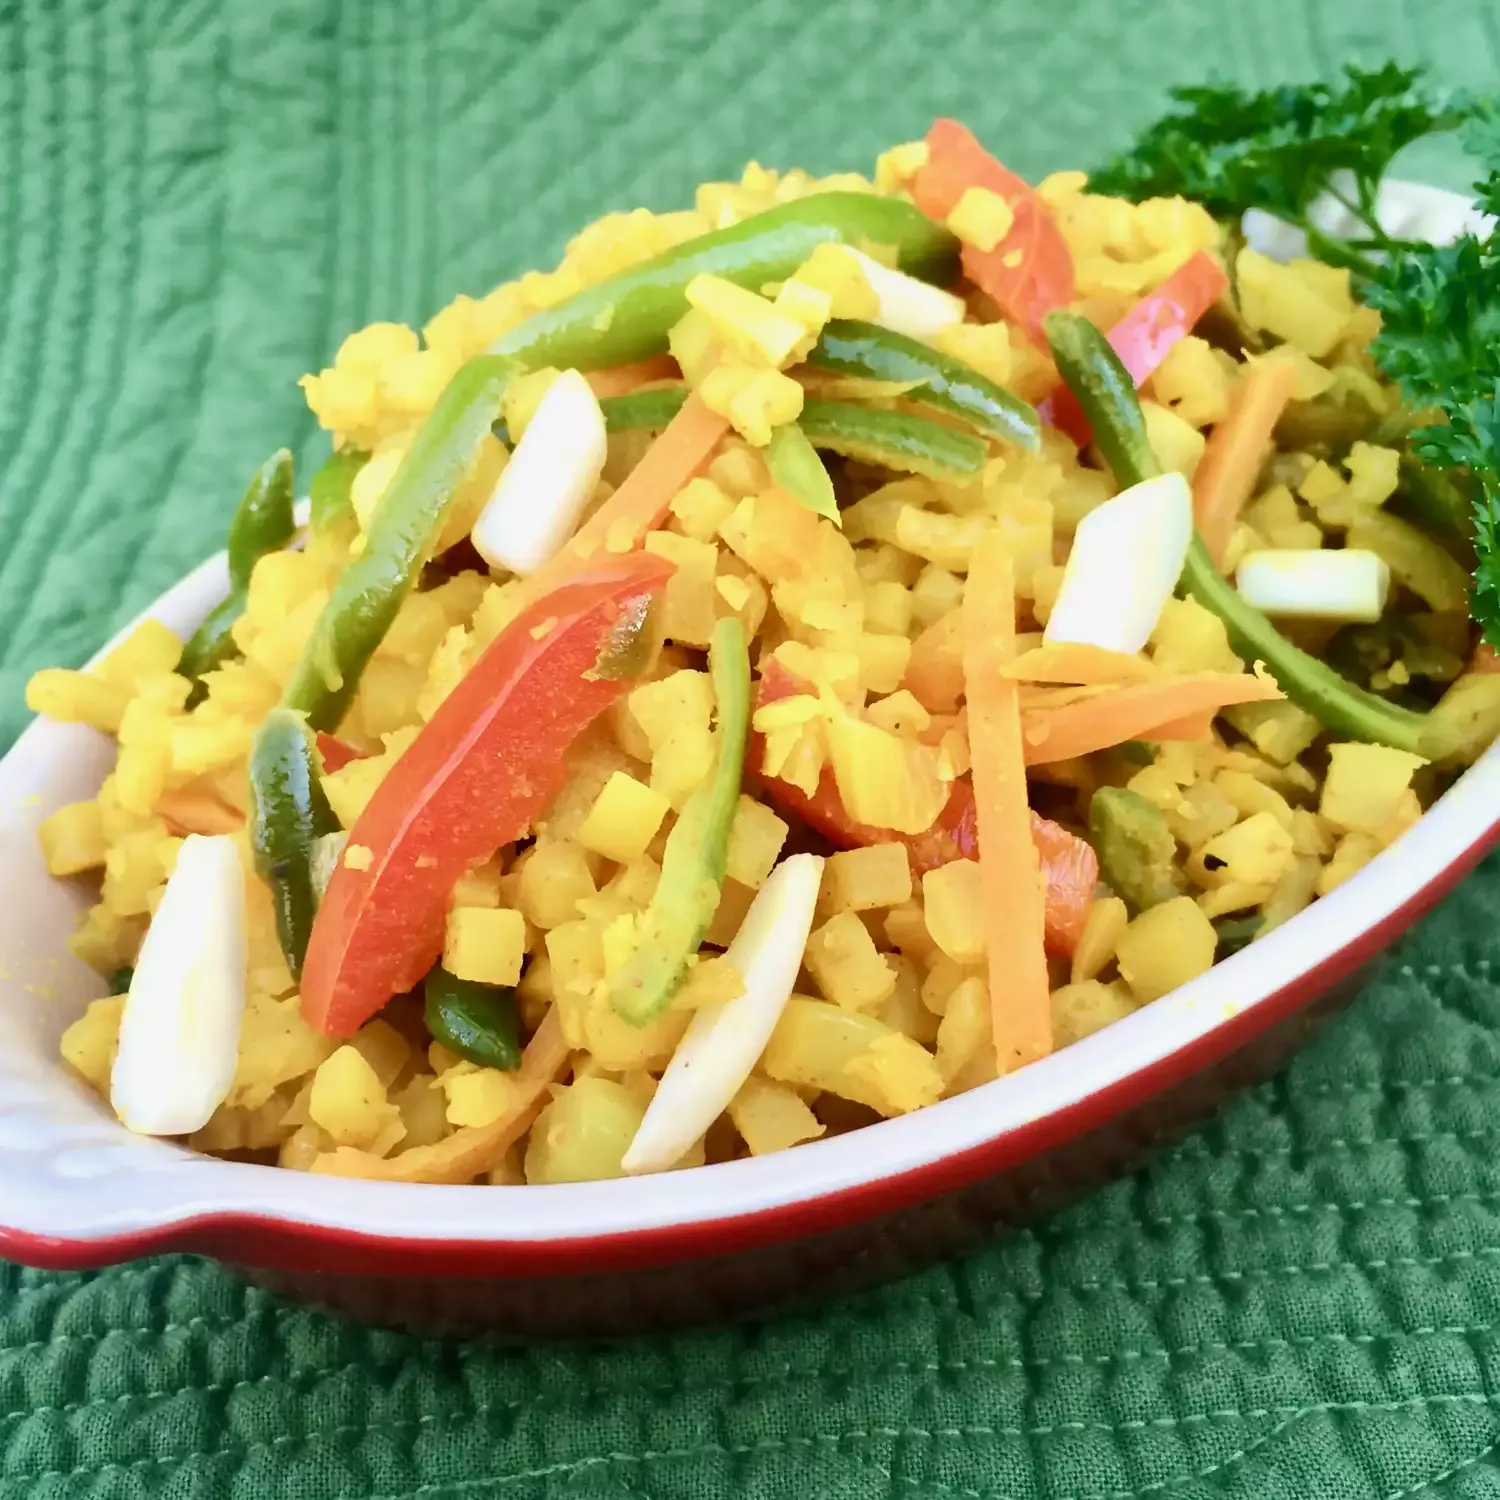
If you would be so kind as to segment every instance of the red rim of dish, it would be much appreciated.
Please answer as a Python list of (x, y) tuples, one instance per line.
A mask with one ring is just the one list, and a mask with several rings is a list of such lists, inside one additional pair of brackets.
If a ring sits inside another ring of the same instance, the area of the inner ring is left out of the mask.
[(260, 1214), (211, 1213), (129, 1233), (86, 1238), (43, 1236), (0, 1226), (0, 1256), (50, 1270), (93, 1269), (152, 1254), (193, 1252), (267, 1268), (363, 1275), (414, 1275), (554, 1277), (632, 1270), (736, 1253), (823, 1233), (933, 1199), (1064, 1145), (1220, 1060), (1308, 1004), (1377, 953), (1455, 886), (1500, 839), (1500, 820), (1486, 828), (1456, 859), (1390, 913), (1291, 982), (1157, 1061), (1091, 1095), (967, 1149), (886, 1177), (753, 1212), (619, 1232), (531, 1241), (434, 1239), (382, 1235)]

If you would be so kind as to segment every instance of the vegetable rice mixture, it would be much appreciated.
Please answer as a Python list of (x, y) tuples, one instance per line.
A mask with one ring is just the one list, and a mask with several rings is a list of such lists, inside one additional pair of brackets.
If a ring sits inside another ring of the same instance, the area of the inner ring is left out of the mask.
[[(217, 1154), (363, 1179), (544, 1184), (643, 1173), (781, 1150), (966, 1092), (1132, 1014), (1298, 914), (1395, 842), (1500, 727), (1500, 672), (1469, 611), (1494, 630), (1499, 248), (1480, 236), (1437, 250), (1382, 227), (1375, 192), (1397, 148), (1458, 124), (1488, 170), (1500, 169), (1500, 135), (1485, 104), (1430, 93), (1395, 67), (1266, 95), (1196, 89), (1104, 173), (1059, 172), (1031, 187), (951, 119), (880, 157), (872, 179), (747, 168), (739, 182), (702, 185), (691, 210), (610, 214), (574, 239), (558, 267), (447, 305), (420, 331), (385, 322), (357, 331), (302, 389), (333, 450), (312, 478), (304, 528), (287, 451), (257, 471), (229, 528), (229, 595), (188, 641), (149, 621), (89, 671), (42, 670), (27, 692), (33, 710), (114, 734), (119, 761), (95, 800), (62, 808), (40, 831), (50, 871), (103, 878), (73, 948), (113, 984), (63, 1036), (62, 1055), (132, 1129)], [(1262, 209), (1306, 231), (1310, 257), (1279, 264), (1245, 245), (1244, 210)], [(1331, 191), (1341, 222), (1308, 210)]]

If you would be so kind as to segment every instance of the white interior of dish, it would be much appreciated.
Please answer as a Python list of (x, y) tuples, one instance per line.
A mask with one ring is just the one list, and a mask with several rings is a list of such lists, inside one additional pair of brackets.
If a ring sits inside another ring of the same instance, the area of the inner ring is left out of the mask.
[[(0, 766), (0, 1227), (31, 1234), (87, 1241), (221, 1213), (253, 1214), (380, 1235), (442, 1239), (546, 1241), (714, 1219), (816, 1198), (934, 1162), (1062, 1109), (1157, 1062), (1280, 990), (1397, 910), (1466, 853), (1500, 817), (1500, 747), (1493, 749), (1390, 851), (1295, 920), (1199, 979), (1101, 1033), (1001, 1081), (869, 1130), (758, 1159), (634, 1180), (536, 1188), (465, 1188), (372, 1184), (218, 1161), (167, 1143), (133, 1137), (57, 1059), (60, 1032), (102, 988), (99, 978), (69, 954), (66, 937), (93, 896), (90, 884), (49, 879), (37, 845), (36, 826), (60, 805), (93, 796), (113, 761), (112, 743), (87, 728), (36, 722)], [(1392, 233), (1443, 240), (1467, 229), (1475, 214), (1466, 199), (1431, 187), (1391, 183), (1381, 202)], [(162, 597), (147, 613), (186, 635), (224, 593), (228, 578), (222, 556), (210, 560)], [(1259, 246), (1281, 256), (1298, 253), (1300, 236), (1268, 220), (1248, 226)]]

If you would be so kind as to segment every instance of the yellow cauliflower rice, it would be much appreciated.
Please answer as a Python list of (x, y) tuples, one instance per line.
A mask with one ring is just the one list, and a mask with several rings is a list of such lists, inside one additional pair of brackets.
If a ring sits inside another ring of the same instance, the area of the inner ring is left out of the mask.
[[(1368, 352), (1380, 320), (1355, 300), (1347, 271), (1244, 249), (1196, 202), (1095, 194), (1077, 171), (1027, 186), (950, 121), (895, 148), (866, 176), (747, 168), (738, 182), (703, 184), (690, 210), (609, 214), (574, 238), (557, 267), (448, 304), (419, 331), (389, 322), (354, 331), (301, 389), (332, 446), (299, 527), (287, 454), (257, 473), (230, 531), (231, 595), (189, 642), (148, 621), (92, 669), (39, 671), (27, 691), (34, 711), (114, 735), (119, 758), (95, 799), (53, 813), (40, 832), (49, 871), (100, 883), (72, 947), (112, 984), (63, 1035), (62, 1058), (134, 1129), (219, 1155), (376, 1180), (510, 1184), (588, 1181), (784, 1150), (953, 1097), (1130, 1016), (1285, 922), (1389, 848), (1496, 731), (1500, 683), (1468, 617), (1464, 566), (1411, 507), (1389, 388)], [(1127, 393), (1101, 405), (1099, 375), (1118, 356)], [(1306, 687), (1308, 655), (1341, 673)]]

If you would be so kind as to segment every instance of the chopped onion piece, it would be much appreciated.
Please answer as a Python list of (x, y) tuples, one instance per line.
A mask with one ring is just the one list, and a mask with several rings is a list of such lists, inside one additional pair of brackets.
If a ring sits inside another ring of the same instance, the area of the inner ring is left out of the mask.
[(659, 1171), (672, 1167), (728, 1106), (758, 1061), (794, 988), (817, 903), (825, 860), (808, 854), (791, 856), (776, 867), (755, 897), (725, 958), (742, 978), (746, 989), (737, 999), (697, 1009), (661, 1081), (622, 1163), (628, 1173)]
[(1193, 529), (1191, 492), (1185, 478), (1174, 471), (1136, 484), (1089, 512), (1077, 526), (1061, 588), (1043, 634), (1046, 644), (1073, 643), (1091, 645), (1126, 654), (1138, 653), (1148, 642), (1165, 603), (1171, 598), (1181, 575)]
[(606, 425), (598, 401), (584, 376), (576, 370), (566, 370), (547, 388), (471, 533), (471, 541), (488, 564), (525, 576), (537, 570), (561, 550), (573, 533), (596, 488), (607, 454)]
[(929, 339), (962, 322), (965, 314), (965, 304), (959, 297), (899, 271), (887, 268), (863, 252), (850, 248), (880, 306), (874, 322), (890, 330), (916, 339)]
[(122, 1016), (117, 1057), (111, 1074), (111, 1105), (127, 1128), (144, 1135), (185, 1135), (204, 1126), (228, 1094), (236, 1070), (240, 1026), (246, 995), (245, 875), (235, 838), (228, 835), (186, 837), (138, 957)]
[(1235, 576), (1239, 595), (1268, 615), (1373, 623), (1380, 619), (1388, 597), (1390, 574), (1387, 563), (1375, 553), (1367, 550), (1279, 549), (1254, 552), (1242, 558)]

